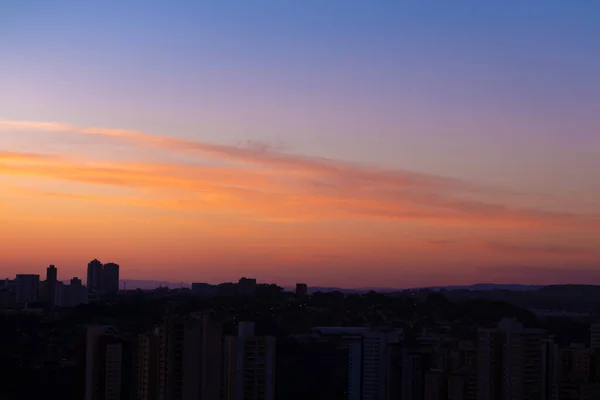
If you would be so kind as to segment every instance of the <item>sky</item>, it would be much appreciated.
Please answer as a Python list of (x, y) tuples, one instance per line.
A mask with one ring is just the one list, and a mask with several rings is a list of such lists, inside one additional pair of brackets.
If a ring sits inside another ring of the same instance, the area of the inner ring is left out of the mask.
[(100, 2), (23, 0), (0, 3), (0, 275), (10, 277), (17, 273), (43, 273), (48, 263), (58, 266), (60, 278), (85, 277), (87, 262), (94, 258), (121, 264), (121, 278), (215, 283), (247, 276), (284, 285), (302, 281), (314, 286), (363, 287), (402, 287), (497, 282), (549, 284), (600, 282), (600, 4), (596, 1), (340, 1), (104, 1)]

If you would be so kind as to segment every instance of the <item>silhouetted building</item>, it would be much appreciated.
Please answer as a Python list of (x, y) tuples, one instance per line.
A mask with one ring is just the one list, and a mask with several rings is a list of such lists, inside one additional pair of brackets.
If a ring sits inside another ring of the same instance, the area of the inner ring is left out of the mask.
[(23, 305), (29, 303), (34, 303), (38, 301), (39, 287), (39, 275), (29, 274), (17, 274), (16, 277), (16, 301), (17, 305)]
[(46, 271), (46, 280), (45, 284), (46, 288), (46, 293), (45, 300), (49, 305), (54, 306), (55, 304), (55, 298), (57, 282), (57, 270), (54, 265), (50, 265)]
[(192, 294), (196, 296), (200, 296), (207, 297), (216, 296), (217, 294), (217, 286), (206, 283), (192, 283), (191, 288)]
[(69, 286), (61, 282), (57, 282), (55, 293), (55, 306), (66, 308), (72, 307), (76, 307), (82, 304), (88, 304), (88, 291), (86, 287), (82, 285), (82, 282), (79, 278), (75, 277), (71, 279)]
[(242, 277), (239, 281), (237, 285), (237, 289), (236, 294), (246, 296), (250, 296), (255, 294), (257, 283), (256, 279), (253, 279)]
[(108, 263), (103, 266), (101, 275), (102, 289), (103, 292), (109, 294), (114, 294), (118, 293), (119, 289), (119, 265), (114, 263)]
[(236, 292), (236, 284), (230, 282), (226, 282), (224, 283), (220, 283), (217, 287), (217, 292), (218, 296), (235, 296)]
[(225, 342), (223, 362), (223, 400), (273, 400), (275, 392), (275, 338), (270, 336), (255, 336), (254, 323), (250, 322), (241, 322), (239, 325), (237, 338), (231, 337), (226, 337)]
[(158, 400), (215, 400), (220, 398), (221, 382), (221, 341), (222, 329), (220, 324), (212, 320), (209, 314), (193, 314), (190, 318), (174, 317), (166, 319), (159, 329), (159, 346), (158, 361), (159, 367)]
[(308, 288), (307, 284), (303, 283), (297, 283), (295, 293), (297, 297), (304, 297), (308, 295)]
[(98, 292), (102, 290), (102, 280), (103, 264), (99, 260), (95, 259), (88, 264), (87, 275), (87, 281), (86, 285), (89, 291), (94, 292)]
[(506, 318), (499, 323), (496, 329), (478, 329), (477, 400), (539, 400), (541, 391), (542, 371), (542, 339), (547, 337), (546, 332), (539, 329), (526, 329), (514, 319)]
[(0, 281), (0, 309), (12, 309), (16, 307), (16, 281), (7, 279)]

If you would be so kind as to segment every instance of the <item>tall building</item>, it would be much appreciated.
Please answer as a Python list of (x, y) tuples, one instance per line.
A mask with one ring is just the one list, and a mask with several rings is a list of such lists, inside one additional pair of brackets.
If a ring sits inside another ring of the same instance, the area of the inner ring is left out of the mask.
[(45, 301), (51, 306), (55, 306), (55, 298), (57, 283), (57, 270), (54, 265), (50, 265), (46, 271), (46, 296)]
[(555, 397), (555, 386), (559, 377), (560, 357), (558, 346), (552, 338), (542, 339), (541, 348), (542, 353), (541, 358), (541, 366), (542, 370), (541, 375), (541, 391), (540, 400), (553, 400)]
[(101, 276), (102, 292), (110, 294), (116, 294), (119, 290), (119, 265), (114, 263), (108, 263), (103, 265)]
[(103, 265), (99, 260), (95, 259), (88, 264), (87, 275), (87, 287), (90, 292), (104, 294), (116, 294), (119, 290), (119, 265), (114, 263), (108, 263)]
[(256, 336), (253, 322), (241, 322), (239, 325), (237, 338), (231, 337), (225, 337), (223, 364), (223, 400), (273, 400), (275, 393), (275, 351), (276, 341), (274, 337), (268, 336)]
[(33, 303), (38, 301), (39, 287), (39, 275), (29, 274), (17, 274), (16, 277), (16, 303), (19, 305), (23, 305), (29, 303)]
[(135, 387), (135, 395), (134, 400), (157, 400), (158, 396), (158, 363), (159, 337), (156, 331), (151, 333), (143, 334), (137, 336), (135, 344), (134, 363), (136, 384)]
[(538, 329), (526, 329), (514, 319), (503, 319), (495, 329), (478, 329), (477, 364), (477, 400), (539, 400), (541, 391), (542, 371), (542, 339), (547, 338), (546, 331)]
[(85, 370), (85, 400), (125, 400), (127, 397), (123, 391), (124, 379), (124, 372), (126, 369), (124, 340), (117, 335), (113, 328), (105, 326), (89, 326), (87, 330), (86, 339)]
[(158, 400), (216, 400), (220, 399), (221, 381), (221, 343), (222, 329), (220, 324), (212, 320), (209, 314), (193, 314), (190, 318), (174, 317), (166, 319), (158, 331), (159, 337), (158, 366)]
[(88, 263), (87, 274), (87, 281), (86, 285), (89, 291), (94, 292), (98, 292), (102, 290), (102, 280), (103, 264), (99, 260), (95, 259)]
[[(420, 348), (415, 348), (409, 347), (404, 349), (402, 359), (402, 390), (402, 399), (422, 399), (425, 395), (425, 384), (426, 356)], [(438, 373), (429, 377), (429, 384), (433, 384), (433, 378), (439, 385), (440, 378)], [(437, 388), (430, 388), (428, 395), (438, 395), (436, 389), (440, 389), (436, 387)]]

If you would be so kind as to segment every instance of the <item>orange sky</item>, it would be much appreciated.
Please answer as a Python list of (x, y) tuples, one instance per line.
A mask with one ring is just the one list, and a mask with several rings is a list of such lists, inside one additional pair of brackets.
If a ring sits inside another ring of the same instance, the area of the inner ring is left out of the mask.
[[(495, 280), (523, 282), (559, 279), (561, 274), (544, 275), (545, 270), (568, 272), (570, 267), (579, 271), (575, 279), (587, 279), (600, 255), (599, 215), (575, 210), (532, 208), (523, 205), (536, 201), (536, 196), (439, 176), (312, 157), (284, 152), (254, 142), (230, 146), (133, 131), (89, 128), (59, 123), (42, 123), (0, 119), (1, 138), (21, 140), (22, 146), (9, 146), (0, 152), (0, 263), (4, 276), (24, 272), (41, 273), (45, 264), (56, 263), (63, 279), (85, 275), (85, 264), (93, 257), (122, 264), (122, 278), (220, 282), (244, 275), (288, 285), (300, 280), (326, 286), (397, 286), (452, 284)], [(521, 275), (519, 265), (539, 274)], [(47, 145), (39, 146), (29, 144), (32, 137)], [(75, 143), (75, 147), (63, 148), (62, 143)]]
[(89, 1), (69, 2), (20, 0), (0, 6), (0, 277), (26, 272), (43, 274), (48, 263), (57, 265), (61, 279), (84, 277), (91, 258), (120, 263), (122, 279), (221, 282), (249, 276), (286, 285), (302, 280), (313, 286), (398, 287), (495, 282), (527, 283), (600, 282), (600, 53), (598, 49), (600, 2), (563, 1), (441, 2), (366, 1), (238, 2), (118, 2)]

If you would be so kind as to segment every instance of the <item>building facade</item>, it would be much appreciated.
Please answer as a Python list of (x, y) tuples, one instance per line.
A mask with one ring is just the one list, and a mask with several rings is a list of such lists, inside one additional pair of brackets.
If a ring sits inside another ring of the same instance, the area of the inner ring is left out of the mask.
[(220, 324), (212, 320), (209, 314), (193, 314), (190, 318), (174, 317), (166, 319), (158, 331), (158, 400), (219, 400), (221, 390), (221, 343), (222, 329)]
[(495, 329), (478, 329), (477, 362), (477, 400), (538, 400), (542, 391), (541, 385), (542, 379), (542, 340), (548, 337), (546, 332), (539, 329), (527, 329), (513, 319), (503, 319)]

